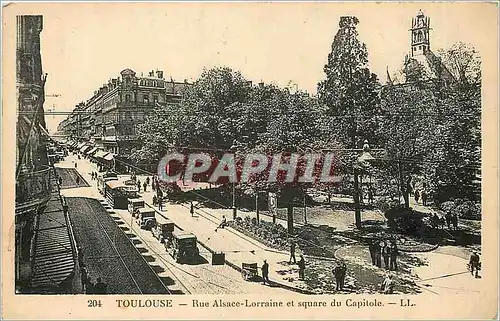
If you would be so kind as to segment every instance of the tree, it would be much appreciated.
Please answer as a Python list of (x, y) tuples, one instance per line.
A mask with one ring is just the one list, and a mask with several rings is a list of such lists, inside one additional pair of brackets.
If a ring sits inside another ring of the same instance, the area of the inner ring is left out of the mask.
[(480, 85), (481, 81), (481, 60), (478, 52), (472, 45), (460, 42), (454, 44), (449, 48), (445, 50), (438, 50), (438, 53), (446, 67), (461, 84), (476, 85)]
[(357, 145), (356, 139), (361, 136), (375, 143), (376, 141), (374, 134), (376, 124), (372, 122), (371, 117), (377, 113), (379, 100), (377, 90), (378, 84), (376, 75), (370, 72), (368, 68), (368, 54), (366, 45), (359, 40), (356, 26), (360, 21), (355, 17), (341, 17), (339, 24), (339, 30), (335, 36), (332, 45), (332, 49), (328, 57), (328, 61), (324, 68), (326, 79), (318, 83), (318, 91), (320, 102), (327, 106), (327, 113), (325, 117), (326, 124), (322, 127), (326, 130), (325, 135), (332, 135), (343, 144), (355, 149)]

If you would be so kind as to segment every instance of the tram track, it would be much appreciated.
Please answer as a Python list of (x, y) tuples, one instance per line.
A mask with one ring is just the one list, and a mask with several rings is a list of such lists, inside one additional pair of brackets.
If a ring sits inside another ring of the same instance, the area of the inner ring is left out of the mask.
[(173, 294), (170, 288), (165, 285), (161, 279), (134, 245), (132, 241), (112, 220), (109, 216), (105, 217), (106, 211), (97, 200), (91, 204), (88, 198), (68, 198), (69, 206), (74, 209), (70, 213), (76, 221), (75, 230), (83, 250), (83, 262), (87, 265), (91, 277), (102, 277), (108, 285), (108, 293), (113, 294)]
[[(163, 254), (155, 249), (150, 245), (151, 241), (146, 239), (145, 237), (141, 235), (140, 231), (137, 231), (133, 225), (135, 223), (129, 223), (119, 215), (118, 216), (136, 237), (142, 241), (147, 250), (154, 254), (157, 259), (162, 262), (165, 267), (171, 272), (184, 287), (186, 287), (185, 283), (189, 283), (189, 293), (196, 292), (206, 294), (219, 294), (220, 292), (214, 289), (214, 287), (222, 289), (227, 292), (236, 293), (233, 290), (218, 284), (211, 282), (205, 280), (193, 271), (189, 271), (176, 265), (176, 264), (168, 261), (164, 256), (168, 255), (167, 253)], [(173, 270), (173, 269), (186, 275), (183, 282), (180, 280), (178, 275)], [(203, 267), (199, 267), (202, 269), (217, 274), (217, 272), (211, 271)]]

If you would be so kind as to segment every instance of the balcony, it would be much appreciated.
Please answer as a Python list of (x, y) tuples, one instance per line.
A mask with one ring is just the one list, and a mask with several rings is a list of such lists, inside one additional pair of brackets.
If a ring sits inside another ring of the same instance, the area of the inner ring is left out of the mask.
[(16, 181), (16, 215), (25, 213), (36, 209), (48, 202), (50, 198), (51, 194), (50, 178), (51, 170), (50, 166), (44, 166), (42, 169), (35, 171), (20, 173)]

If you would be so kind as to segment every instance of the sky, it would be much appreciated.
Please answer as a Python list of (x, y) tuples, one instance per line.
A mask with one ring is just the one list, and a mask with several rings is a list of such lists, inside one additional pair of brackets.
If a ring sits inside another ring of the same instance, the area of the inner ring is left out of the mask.
[[(47, 73), (46, 94), (60, 96), (46, 98), (45, 108), (60, 111), (71, 111), (77, 103), (89, 99), (95, 90), (126, 68), (133, 69), (139, 75), (154, 69), (164, 70), (165, 78), (179, 81), (196, 79), (206, 67), (227, 66), (240, 71), (247, 79), (286, 86), (290, 81), (297, 84), (298, 88), (314, 95), (318, 82), (324, 78), (323, 70), (341, 16), (352, 15), (359, 17), (359, 39), (367, 45), (370, 69), (384, 82), (387, 67), (391, 73), (400, 68), (409, 49), (409, 31), (411, 20), (420, 9), (431, 18), (431, 50), (446, 48), (459, 41), (470, 43), (480, 50), (489, 44), (481, 35), (497, 25), (483, 16), (496, 10), (485, 10), (485, 4), (444, 3), (309, 3), (121, 3), (39, 4), (35, 12), (44, 15), (44, 27), (41, 35), (43, 71)], [(46, 120), (51, 133), (65, 116), (47, 115)]]

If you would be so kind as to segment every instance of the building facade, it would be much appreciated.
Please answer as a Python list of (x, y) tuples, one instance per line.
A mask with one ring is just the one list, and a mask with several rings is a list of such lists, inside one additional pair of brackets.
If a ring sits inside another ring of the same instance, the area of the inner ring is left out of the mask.
[(158, 70), (149, 72), (147, 76), (137, 76), (136, 72), (130, 69), (124, 69), (117, 78), (112, 79), (95, 91), (93, 96), (86, 101), (78, 104), (70, 115), (59, 124), (58, 131), (67, 134), (74, 140), (85, 141), (106, 151), (125, 157), (129, 156), (133, 148), (140, 148), (140, 140), (137, 134), (139, 125), (144, 123), (147, 115), (151, 113), (156, 105), (176, 104), (181, 101), (184, 88), (190, 85), (186, 82), (176, 82), (172, 79), (168, 80), (164, 79), (163, 71)]

